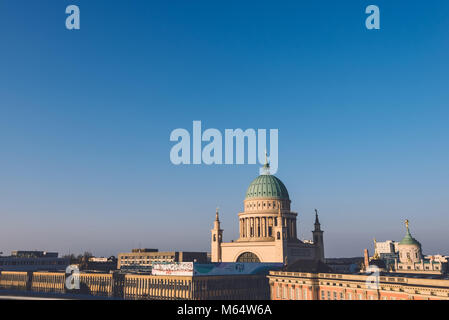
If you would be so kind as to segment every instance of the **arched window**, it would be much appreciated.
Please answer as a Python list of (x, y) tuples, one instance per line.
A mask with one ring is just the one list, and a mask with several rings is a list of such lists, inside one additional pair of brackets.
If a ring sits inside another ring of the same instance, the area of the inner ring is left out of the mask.
[(250, 252), (245, 252), (238, 257), (236, 262), (243, 263), (260, 263), (260, 259), (254, 253)]

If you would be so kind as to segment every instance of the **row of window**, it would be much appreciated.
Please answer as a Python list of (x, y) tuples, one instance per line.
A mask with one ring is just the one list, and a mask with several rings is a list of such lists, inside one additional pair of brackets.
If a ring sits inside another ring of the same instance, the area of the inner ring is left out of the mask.
[[(312, 296), (308, 294), (308, 289), (302, 289), (298, 287), (276, 286), (276, 299), (293, 300), (307, 300)], [(353, 293), (347, 293), (346, 298), (343, 292), (332, 291), (320, 290), (320, 300), (363, 300), (365, 299), (363, 294), (359, 293), (353, 295)], [(381, 300), (396, 300), (396, 297), (388, 297), (384, 296)], [(377, 298), (371, 295), (366, 298), (369, 300), (374, 300)], [(404, 298), (400, 300), (405, 300)]]
[[(273, 208), (276, 208), (276, 201), (271, 202), (273, 203), (269, 202), (263, 202), (263, 207), (271, 207), (271, 204)], [(249, 203), (247, 204), (247, 208), (252, 208), (259, 207), (261, 206), (261, 202), (258, 202), (254, 203)]]
[[(288, 295), (288, 287), (283, 285), (281, 293), (281, 286), (276, 286), (276, 298), (280, 299), (301, 300), (307, 300), (309, 299), (308, 290), (305, 288), (302, 289), (298, 287), (290, 287), (290, 295)], [(281, 295), (282, 292), (282, 297)]]
[[(414, 268), (414, 270), (421, 270), (420, 266), (419, 265), (415, 265)], [(434, 269), (431, 270), (439, 270), (439, 267), (438, 266), (434, 266)], [(399, 264), (398, 269), (404, 269), (402, 265), (400, 265)], [(425, 266), (425, 270), (430, 270), (429, 266)], [(411, 266), (407, 266), (407, 270), (411, 270)]]
[(131, 260), (140, 259), (153, 259), (151, 260), (160, 259), (172, 259), (176, 258), (172, 255), (164, 256), (166, 255), (157, 256), (159, 255), (154, 255), (150, 256), (120, 256), (119, 259), (133, 259)]
[(26, 265), (67, 265), (69, 261), (65, 260), (54, 260), (48, 261), (44, 260), (40, 261), (32, 260), (25, 260), (17, 261), (11, 260), (1, 261), (0, 259), (0, 266), (7, 266)]

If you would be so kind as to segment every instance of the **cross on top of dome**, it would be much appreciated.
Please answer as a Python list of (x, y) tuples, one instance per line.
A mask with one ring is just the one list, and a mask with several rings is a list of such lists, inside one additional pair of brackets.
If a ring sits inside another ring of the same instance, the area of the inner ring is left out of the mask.
[(261, 174), (264, 175), (268, 175), (272, 174), (270, 172), (270, 165), (268, 161), (268, 157), (266, 149), (265, 152), (265, 163), (262, 168), (261, 170)]

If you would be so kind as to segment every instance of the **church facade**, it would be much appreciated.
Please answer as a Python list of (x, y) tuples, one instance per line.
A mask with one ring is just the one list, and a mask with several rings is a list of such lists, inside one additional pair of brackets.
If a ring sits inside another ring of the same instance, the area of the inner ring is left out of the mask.
[(239, 230), (239, 238), (230, 242), (223, 242), (223, 231), (220, 227), (219, 214), (217, 210), (213, 229), (211, 231), (211, 262), (253, 262), (290, 264), (300, 260), (324, 261), (324, 246), (323, 235), (317, 213), (313, 235), (313, 242), (306, 243), (297, 239), (297, 213), (291, 210), (291, 201), (287, 189), (281, 180), (270, 174), (268, 163), (264, 167), (264, 173), (255, 179), (250, 185), (247, 190), (244, 202), (244, 210), (238, 214)]

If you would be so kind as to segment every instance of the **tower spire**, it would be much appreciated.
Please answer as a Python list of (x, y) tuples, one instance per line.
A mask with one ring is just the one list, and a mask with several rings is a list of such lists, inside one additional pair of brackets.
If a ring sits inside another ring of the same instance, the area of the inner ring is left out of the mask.
[(315, 221), (314, 225), (315, 227), (315, 231), (321, 231), (321, 227), (318, 214), (318, 210), (316, 208), (315, 210)]
[(219, 209), (217, 206), (216, 211), (216, 215), (214, 223), (214, 227), (211, 231), (212, 240), (211, 243), (211, 261), (214, 262), (221, 262), (222, 257), (221, 254), (221, 246), (223, 234), (223, 230), (220, 228), (219, 213)]
[(315, 221), (313, 235), (313, 242), (315, 246), (316, 250), (316, 256), (319, 260), (324, 261), (324, 247), (323, 232), (321, 229), (321, 225), (319, 220), (318, 211), (319, 210), (315, 209)]

